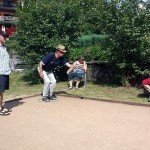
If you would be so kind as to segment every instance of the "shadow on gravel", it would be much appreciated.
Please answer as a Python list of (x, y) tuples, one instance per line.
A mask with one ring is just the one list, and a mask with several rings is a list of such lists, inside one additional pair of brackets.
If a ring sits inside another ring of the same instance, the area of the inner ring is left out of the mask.
[(67, 93), (68, 92), (62, 91), (58, 91), (54, 93), (59, 94), (72, 95)]
[(18, 98), (16, 99), (15, 99), (5, 102), (4, 107), (6, 107), (8, 109), (13, 109), (13, 108), (21, 105), (25, 103), (26, 102), (21, 102), (22, 98)]
[[(62, 91), (56, 91), (55, 94), (56, 94), (60, 95), (58, 94), (67, 95), (73, 95), (71, 94), (66, 93), (68, 92)], [(44, 93), (39, 94), (42, 96), (43, 94)]]

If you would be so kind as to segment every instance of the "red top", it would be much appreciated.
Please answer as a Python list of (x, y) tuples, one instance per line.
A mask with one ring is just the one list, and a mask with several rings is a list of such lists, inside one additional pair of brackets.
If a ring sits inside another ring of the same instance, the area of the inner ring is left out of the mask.
[(150, 77), (142, 81), (142, 84), (145, 85), (150, 85)]

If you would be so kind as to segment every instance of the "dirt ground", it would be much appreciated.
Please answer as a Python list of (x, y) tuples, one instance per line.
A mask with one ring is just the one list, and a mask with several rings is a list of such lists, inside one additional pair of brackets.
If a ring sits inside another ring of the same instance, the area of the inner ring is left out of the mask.
[(88, 100), (82, 99), (59, 96), (59, 100), (55, 102), (38, 102), (39, 96), (31, 98), (13, 101), (6, 103), (6, 107), (12, 109), (11, 115), (7, 116), (0, 116), (0, 150), (150, 150), (150, 107), (136, 106), (113, 103), (104, 102), (92, 100)]

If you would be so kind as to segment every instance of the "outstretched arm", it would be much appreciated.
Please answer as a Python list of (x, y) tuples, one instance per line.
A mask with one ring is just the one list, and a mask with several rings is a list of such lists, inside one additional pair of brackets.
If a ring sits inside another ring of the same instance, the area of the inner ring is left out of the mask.
[(70, 68), (74, 68), (74, 65), (69, 63), (66, 63), (65, 65)]
[(69, 67), (68, 71), (67, 72), (68, 75), (70, 71), (71, 72), (74, 68), (74, 65), (72, 64), (66, 63), (65, 65)]

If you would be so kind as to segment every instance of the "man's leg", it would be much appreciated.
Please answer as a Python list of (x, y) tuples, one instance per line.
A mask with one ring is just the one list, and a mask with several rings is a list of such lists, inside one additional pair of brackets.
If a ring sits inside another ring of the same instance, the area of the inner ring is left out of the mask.
[(56, 86), (56, 80), (54, 74), (52, 72), (48, 74), (49, 82), (50, 82), (49, 87), (49, 96), (53, 99), (57, 99), (55, 94), (54, 94)]
[(43, 88), (43, 98), (47, 98), (49, 94), (50, 85), (50, 81), (48, 75), (45, 71), (43, 71), (44, 79), (43, 78), (44, 83)]
[(4, 75), (0, 75), (0, 111), (2, 109), (3, 95), (3, 94), (5, 87), (5, 79)]
[(2, 108), (3, 96), (3, 92), (0, 92), (0, 111)]
[(5, 90), (9, 89), (9, 76), (1, 75), (0, 76), (0, 115), (4, 116), (9, 115), (11, 114), (8, 112), (11, 112), (11, 110), (9, 110), (3, 107), (3, 94)]
[(11, 110), (9, 110), (5, 108), (4, 109), (2, 102), (3, 104), (3, 92), (0, 92), (0, 115), (2, 116), (6, 116), (11, 114), (8, 112), (11, 112)]
[[(43, 79), (44, 84), (43, 87), (43, 95), (42, 93), (43, 97), (42, 100), (45, 100), (43, 101), (48, 100), (49, 90), (49, 86), (50, 82), (48, 77), (47, 72), (43, 71), (44, 78)], [(37, 69), (39, 74), (40, 74), (40, 71), (39, 66)]]

